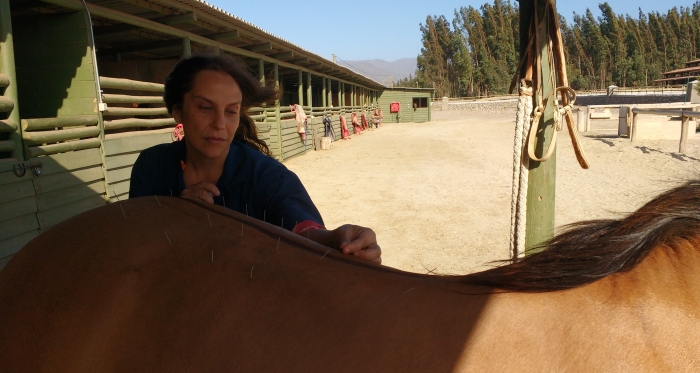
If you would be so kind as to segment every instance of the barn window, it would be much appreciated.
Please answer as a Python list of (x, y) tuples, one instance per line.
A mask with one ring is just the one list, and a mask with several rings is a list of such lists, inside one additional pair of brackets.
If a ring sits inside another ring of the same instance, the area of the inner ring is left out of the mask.
[(413, 100), (413, 107), (414, 109), (421, 108), (427, 108), (428, 106), (428, 98), (426, 97), (414, 97)]

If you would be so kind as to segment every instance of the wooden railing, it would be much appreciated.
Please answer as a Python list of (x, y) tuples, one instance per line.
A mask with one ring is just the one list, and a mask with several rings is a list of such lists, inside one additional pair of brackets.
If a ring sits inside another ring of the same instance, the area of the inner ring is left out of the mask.
[[(102, 113), (104, 120), (104, 128), (107, 133), (132, 129), (155, 129), (176, 125), (175, 121), (168, 113), (163, 101), (164, 84), (107, 77), (100, 77), (100, 84), (103, 89), (149, 92), (159, 93), (159, 95), (148, 96), (106, 93), (102, 95), (102, 101), (108, 106)], [(112, 106), (111, 105), (144, 105), (159, 105), (155, 107), (134, 107)], [(159, 118), (136, 118), (138, 116), (155, 117), (162, 116)]]
[(647, 108), (641, 108), (635, 107), (631, 109), (632, 115), (632, 121), (630, 131), (630, 140), (635, 142), (637, 135), (638, 115), (643, 114), (660, 115), (662, 116), (681, 117), (681, 133), (679, 147), (679, 153), (685, 153), (687, 140), (688, 129), (690, 118), (700, 118), (700, 112), (694, 111), (691, 106), (690, 110), (684, 108), (682, 109)]

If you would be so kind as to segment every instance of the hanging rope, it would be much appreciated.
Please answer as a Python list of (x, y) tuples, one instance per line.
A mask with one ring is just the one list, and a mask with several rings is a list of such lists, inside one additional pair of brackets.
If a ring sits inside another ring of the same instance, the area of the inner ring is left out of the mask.
[(511, 206), (511, 224), (510, 247), (511, 255), (516, 258), (520, 258), (524, 255), (525, 243), (526, 211), (528, 176), (529, 160), (524, 151), (526, 143), (527, 135), (530, 129), (533, 101), (533, 90), (531, 86), (531, 81), (522, 78), (519, 90), (519, 95), (518, 108), (516, 116), (516, 126), (514, 144), (512, 197)]

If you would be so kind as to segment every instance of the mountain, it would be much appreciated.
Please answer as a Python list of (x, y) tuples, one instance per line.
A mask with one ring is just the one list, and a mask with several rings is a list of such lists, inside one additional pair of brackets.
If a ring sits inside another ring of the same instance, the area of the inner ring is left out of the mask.
[(415, 76), (417, 62), (417, 58), (403, 58), (398, 60), (390, 62), (380, 59), (347, 61), (339, 60), (336, 62), (340, 65), (347, 67), (356, 72), (387, 86), (391, 86), (391, 79), (393, 74), (393, 81), (395, 82), (411, 75)]

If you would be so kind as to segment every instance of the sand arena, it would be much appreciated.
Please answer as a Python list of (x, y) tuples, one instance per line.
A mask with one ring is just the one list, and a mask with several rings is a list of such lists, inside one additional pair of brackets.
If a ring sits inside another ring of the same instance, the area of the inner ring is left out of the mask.
[[(300, 177), (323, 216), (327, 227), (333, 228), (346, 222), (372, 227), (377, 234), (385, 265), (419, 273), (464, 274), (488, 268), (491, 261), (509, 258), (510, 204), (515, 113), (509, 110), (494, 112), (479, 111), (465, 112), (433, 112), (433, 122), (385, 124), (379, 129), (352, 136), (352, 140), (334, 142), (332, 150), (312, 152), (284, 163)], [(591, 165), (590, 170), (582, 170), (576, 162), (568, 135), (560, 132), (557, 154), (556, 227), (582, 220), (616, 217), (635, 210), (655, 195), (685, 180), (700, 175), (700, 136), (689, 137), (686, 155), (678, 154), (678, 140), (637, 141), (633, 143), (617, 136), (617, 120), (595, 122), (591, 131), (583, 134), (581, 141)]]

